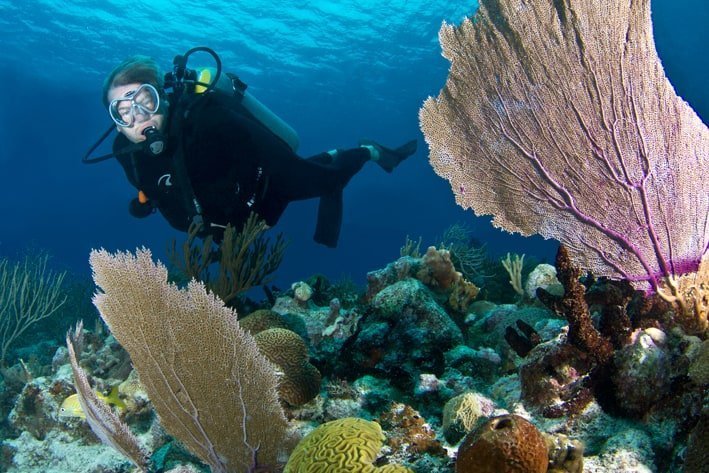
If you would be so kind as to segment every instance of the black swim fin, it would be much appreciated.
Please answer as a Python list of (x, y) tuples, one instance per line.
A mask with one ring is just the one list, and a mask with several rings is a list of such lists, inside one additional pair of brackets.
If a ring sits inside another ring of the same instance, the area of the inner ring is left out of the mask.
[(414, 139), (395, 149), (389, 149), (371, 140), (363, 139), (358, 143), (362, 146), (372, 146), (378, 153), (378, 158), (374, 161), (387, 172), (391, 173), (398, 164), (416, 152), (417, 146), (417, 140)]

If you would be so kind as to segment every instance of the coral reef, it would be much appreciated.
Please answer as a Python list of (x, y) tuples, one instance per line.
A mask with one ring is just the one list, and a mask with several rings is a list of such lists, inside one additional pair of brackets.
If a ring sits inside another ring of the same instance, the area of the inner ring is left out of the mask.
[(572, 439), (564, 434), (550, 434), (542, 433), (547, 445), (549, 461), (548, 473), (583, 473), (583, 460), (584, 446), (580, 441)]
[[(669, 302), (638, 293), (628, 284), (581, 276), (560, 249), (558, 276), (566, 288), (561, 296), (539, 288), (537, 300), (517, 298), (517, 304), (503, 304), (499, 299), (474, 301), (463, 310), (450, 302), (456, 283), (443, 290), (439, 281), (452, 274), (444, 256), (436, 250), (426, 268), (422, 258), (404, 257), (370, 274), (369, 297), (360, 298), (355, 286), (333, 298), (331, 288), (319, 278), (307, 278), (312, 292), (306, 299), (291, 290), (258, 305), (263, 308), (241, 318), (223, 305), (216, 320), (207, 308), (219, 303), (209, 296), (169, 287), (183, 296), (191, 294), (186, 312), (171, 304), (169, 321), (152, 326), (145, 316), (131, 317), (141, 321), (142, 334), (125, 342), (125, 335), (113, 321), (115, 337), (100, 325), (77, 340), (77, 358), (96, 392), (105, 395), (116, 386), (125, 409), (116, 411), (160, 470), (203, 469), (205, 460), (177, 446), (181, 433), (172, 429), (163, 404), (171, 397), (137, 380), (142, 365), (132, 343), (156, 345), (151, 334), (163, 343), (178, 339), (183, 347), (200, 346), (185, 352), (164, 349), (154, 352), (176, 363), (180, 383), (214, 343), (200, 337), (210, 323), (227, 346), (208, 359), (217, 364), (245, 347), (228, 336), (236, 323), (244, 335), (248, 331), (273, 380), (274, 399), (285, 418), (266, 416), (265, 429), (275, 429), (279, 453), (270, 455), (250, 441), (238, 471), (280, 471), (298, 439), (334, 422), (341, 427), (331, 440), (353, 454), (340, 458), (327, 439), (302, 443), (291, 456), (290, 471), (314, 471), (322, 465), (312, 460), (313, 449), (321, 452), (330, 471), (407, 471), (417, 473), (445, 473), (470, 467), (469, 452), (495, 449), (479, 439), (503, 438), (502, 451), (514, 451), (513, 425), (528, 418), (543, 435), (524, 442), (524, 448), (543, 445), (548, 457), (548, 472), (673, 471), (700, 466), (705, 432), (706, 340), (684, 333), (675, 322)], [(47, 344), (35, 347), (43, 355), (4, 369), (0, 387), (0, 399), (7, 415), (0, 467), (13, 473), (42, 471), (52, 461), (70, 471), (128, 472), (131, 465), (98, 442), (82, 417), (58, 416), (57, 409), (73, 391), (67, 348), (56, 349), (52, 357)], [(265, 402), (258, 365), (231, 375), (209, 375), (211, 368), (198, 370), (208, 393), (183, 383), (201, 414), (205, 400), (217, 407), (233, 438), (241, 446), (243, 427), (222, 415), (239, 386), (223, 394), (214, 379), (241, 380), (257, 390), (258, 397), (245, 393), (244, 406)], [(160, 303), (165, 286), (148, 281), (151, 268), (143, 269), (122, 292), (151, 291), (151, 308)], [(71, 459), (58, 460), (51, 451), (62, 449), (94, 452), (95, 459), (76, 466)], [(120, 305), (125, 313), (139, 312), (140, 297)], [(39, 445), (45, 445), (45, 453), (32, 455), (23, 445)], [(513, 294), (505, 273), (494, 277)], [(17, 353), (32, 353), (32, 348), (24, 348)], [(192, 329), (175, 335), (179, 327)], [(506, 419), (493, 427), (493, 419)]]
[(703, 340), (696, 356), (692, 361), (687, 373), (690, 379), (699, 386), (704, 386), (709, 385), (709, 340)]
[(688, 442), (685, 460), (685, 473), (696, 473), (705, 472), (709, 462), (709, 450), (706, 448), (709, 441), (709, 412), (704, 412), (700, 418), (699, 421), (692, 431)]
[(587, 403), (593, 400), (593, 392), (588, 384), (588, 374), (595, 365), (594, 361), (588, 354), (569, 344), (555, 340), (536, 346), (527, 357), (519, 372), (522, 399), (531, 407), (538, 408), (545, 417), (559, 417), (577, 412), (585, 407)]
[(395, 262), (390, 264), (386, 268), (368, 273), (368, 285), (365, 299), (370, 300), (381, 290), (399, 281), (414, 278), (420, 281), (434, 292), (436, 299), (447, 300), (450, 307), (459, 312), (464, 313), (479, 293), (480, 289), (470, 281), (464, 278), (454, 265), (449, 250), (430, 246), (422, 257), (404, 256)]
[(93, 473), (97, 472), (126, 473), (130, 470), (130, 463), (118, 453), (99, 444), (87, 445), (79, 439), (74, 438), (70, 433), (53, 430), (41, 441), (28, 432), (23, 432), (17, 439), (3, 441), (3, 456), (12, 457), (11, 465), (0, 463), (0, 467), (5, 467), (2, 471), (9, 473), (46, 473), (50, 471), (57, 471), (77, 473)]
[(672, 364), (669, 353), (661, 347), (665, 342), (659, 342), (646, 332), (650, 329), (638, 333), (634, 342), (615, 353), (613, 359), (613, 373), (611, 377), (612, 383), (616, 390), (624, 395), (617, 397), (618, 405), (625, 413), (639, 415), (649, 411), (652, 406), (669, 393), (671, 389), (672, 378), (671, 374)]
[(33, 379), (25, 384), (17, 399), (13, 409), (9, 414), (8, 421), (12, 428), (19, 432), (27, 432), (37, 439), (43, 440), (49, 432), (56, 428), (59, 421), (58, 413), (61, 401), (71, 393), (71, 385), (67, 380), (54, 382), (44, 377)]

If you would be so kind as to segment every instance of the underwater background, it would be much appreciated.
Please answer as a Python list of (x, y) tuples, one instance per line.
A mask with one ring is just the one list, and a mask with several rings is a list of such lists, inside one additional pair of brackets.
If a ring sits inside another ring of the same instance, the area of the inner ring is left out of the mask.
[[(274, 232), (283, 232), (291, 242), (275, 282), (283, 286), (317, 272), (336, 278), (344, 275), (361, 284), (366, 272), (396, 256), (407, 235), (431, 245), (451, 223), (465, 223), (492, 255), (513, 252), (531, 254), (549, 262), (556, 246), (537, 237), (519, 238), (493, 228), (487, 218), (479, 218), (456, 207), (448, 182), (435, 175), (428, 162), (428, 149), (418, 126), (418, 111), (426, 97), (437, 95), (445, 81), (449, 63), (441, 56), (437, 33), (443, 20), (456, 25), (478, 7), (475, 1), (293, 1), (205, 2), (31, 1), (0, 1), (0, 55), (4, 71), (4, 91), (0, 96), (0, 212), (3, 230), (0, 234), (0, 255), (13, 256), (28, 247), (45, 248), (53, 257), (53, 263), (88, 275), (87, 259), (90, 248), (129, 249), (145, 245), (163, 260), (168, 241), (183, 239), (158, 214), (143, 220), (133, 219), (126, 210), (134, 193), (116, 160), (84, 166), (80, 158), (111, 122), (100, 101), (102, 80), (118, 62), (133, 54), (152, 55), (165, 70), (171, 69), (173, 57), (201, 44), (212, 48), (221, 56), (225, 70), (239, 75), (252, 93), (299, 132), (302, 157), (330, 149), (352, 147), (364, 136), (394, 147), (414, 137), (420, 142), (418, 152), (390, 176), (369, 165), (347, 186), (342, 231), (337, 250), (328, 249), (313, 242), (317, 200), (291, 204)], [(652, 2), (657, 47), (668, 75), (679, 95), (689, 102), (701, 117), (709, 117), (707, 4), (698, 0)]]
[[(134, 54), (150, 55), (168, 72), (174, 57), (196, 46), (208, 46), (220, 55), (224, 70), (238, 74), (251, 93), (299, 132), (301, 157), (336, 148), (354, 147), (362, 137), (395, 147), (415, 137), (419, 151), (389, 175), (369, 164), (346, 187), (343, 225), (337, 249), (314, 243), (317, 200), (292, 203), (270, 235), (283, 233), (289, 244), (272, 284), (284, 290), (274, 305), (257, 286), (247, 294), (274, 312), (268, 314), (297, 334), (318, 374), (301, 399), (285, 400), (287, 417), (302, 435), (331, 419), (376, 418), (389, 438), (384, 462), (407, 464), (416, 473), (447, 473), (452, 471), (453, 449), (465, 432), (445, 419), (446, 412), (474, 402), (480, 419), (513, 412), (528, 418), (544, 433), (572, 433), (585, 442), (585, 450), (562, 436), (555, 439), (572, 453), (590, 457), (586, 471), (679, 471), (690, 430), (707, 434), (707, 341), (691, 335), (639, 323), (613, 353), (617, 375), (603, 396), (566, 399), (563, 413), (526, 412), (520, 399), (548, 407), (544, 393), (558, 380), (544, 369), (547, 359), (569, 358), (562, 389), (579, 387), (585, 353), (566, 354), (566, 321), (535, 298), (513, 292), (500, 262), (506, 253), (526, 254), (525, 278), (536, 263), (554, 263), (558, 244), (538, 237), (525, 238), (493, 228), (488, 217), (478, 217), (456, 205), (448, 182), (434, 174), (417, 116), (425, 98), (438, 95), (446, 80), (450, 63), (442, 57), (437, 34), (443, 22), (456, 25), (476, 12), (477, 1), (433, 0), (140, 2), (0, 0), (0, 54), (4, 86), (0, 95), (0, 261), (47, 252), (51, 269), (70, 272), (65, 283), (68, 299), (61, 311), (18, 338), (0, 370), (0, 471), (74, 471), (65, 465), (99, 464), (93, 471), (126, 472), (132, 468), (125, 459), (99, 444), (82, 418), (63, 338), (69, 324), (82, 317), (87, 321), (86, 347), (79, 357), (95, 388), (109, 403), (122, 404), (113, 393), (120, 382), (122, 399), (143, 402), (120, 409), (129, 424), (157, 451), (173, 443), (157, 428), (152, 404), (138, 386), (127, 354), (95, 316), (89, 252), (100, 247), (112, 252), (150, 248), (154, 259), (166, 261), (168, 244), (184, 242), (185, 235), (172, 229), (158, 214), (139, 220), (128, 215), (128, 202), (136, 195), (115, 159), (88, 166), (80, 159), (112, 122), (101, 102), (102, 80), (118, 62)], [(707, 124), (709, 117), (709, 3), (698, 0), (653, 0), (652, 11), (656, 45), (665, 71), (677, 92)], [(496, 273), (480, 280), (481, 297), (457, 307), (451, 290), (441, 293), (424, 269), (441, 261), (399, 251), (408, 241), (421, 239), (421, 249), (441, 243), (445, 230), (462, 223), (476, 248), (482, 246)], [(191, 464), (178, 472), (197, 472), (198, 459), (173, 448), (169, 464)], [(523, 341), (510, 342), (505, 331), (521, 320), (534, 326)], [(598, 312), (612, 306), (604, 297), (622, 286), (607, 285), (594, 296)], [(43, 470), (49, 459), (74, 455), (54, 470)], [(189, 66), (212, 66), (208, 56), (194, 55)], [(635, 469), (609, 469), (608, 465), (625, 465), (624, 446)], [(581, 464), (570, 459), (561, 471), (580, 473)], [(415, 430), (421, 449), (406, 451)], [(325, 286), (314, 274), (322, 274), (341, 285)], [(585, 402), (592, 406), (566, 424), (565, 414), (579, 414)], [(56, 414), (69, 401), (73, 401), (70, 415)], [(524, 378), (532, 384), (525, 396), (519, 394)], [(95, 154), (108, 153), (113, 134)]]

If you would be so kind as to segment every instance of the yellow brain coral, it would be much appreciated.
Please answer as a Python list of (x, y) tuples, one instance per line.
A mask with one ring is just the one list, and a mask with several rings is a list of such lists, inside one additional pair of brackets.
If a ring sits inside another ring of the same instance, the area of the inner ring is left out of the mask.
[(371, 464), (377, 457), (385, 438), (381, 428), (378, 423), (351, 417), (331, 421), (321, 425), (302, 439), (293, 452), (285, 468), (284, 473), (413, 473), (411, 469), (398, 465), (385, 465), (381, 467), (376, 467)]

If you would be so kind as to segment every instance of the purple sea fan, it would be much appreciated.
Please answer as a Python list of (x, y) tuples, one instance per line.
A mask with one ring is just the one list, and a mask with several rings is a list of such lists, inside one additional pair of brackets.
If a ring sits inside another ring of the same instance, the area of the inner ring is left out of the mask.
[(663, 282), (671, 283), (664, 295), (670, 299), (677, 296), (676, 277), (696, 270), (709, 245), (709, 194), (705, 183), (709, 169), (709, 131), (688, 104), (678, 97), (665, 75), (654, 46), (649, 0), (563, 0), (483, 0), (474, 20), (466, 19), (459, 28), (444, 24), (439, 34), (444, 56), (452, 62), (447, 83), (437, 98), (428, 98), (420, 112), (420, 124), (430, 148), (430, 160), (435, 171), (450, 182), (458, 204), (480, 215), (494, 215), (494, 226), (525, 235), (537, 234), (560, 241), (568, 248), (574, 264), (599, 276), (629, 279), (638, 287), (663, 291)]

